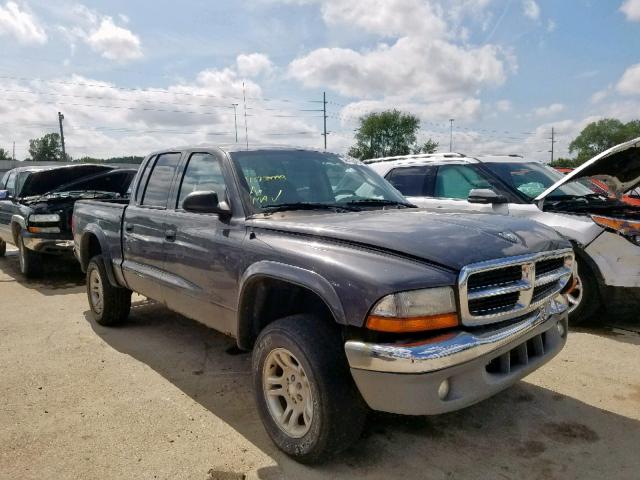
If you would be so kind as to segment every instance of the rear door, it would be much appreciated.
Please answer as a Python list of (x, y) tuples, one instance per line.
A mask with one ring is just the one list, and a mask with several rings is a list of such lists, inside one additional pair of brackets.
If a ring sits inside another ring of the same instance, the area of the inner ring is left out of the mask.
[(206, 152), (196, 152), (188, 154), (177, 185), (172, 207), (167, 210), (167, 236), (165, 248), (165, 269), (174, 288), (165, 301), (170, 308), (231, 336), (235, 333), (235, 302), (237, 297), (238, 269), (242, 256), (243, 226), (235, 225), (230, 216), (220, 217), (216, 214), (187, 212), (181, 207), (188, 193), (199, 191), (216, 191), (220, 201), (228, 202), (227, 188), (231, 183), (231, 174), (222, 157)]
[(124, 251), (123, 272), (127, 283), (131, 289), (157, 301), (164, 301), (170, 285), (164, 270), (167, 206), (181, 156), (181, 152), (166, 152), (151, 158), (144, 166), (134, 199), (126, 210), (123, 225), (123, 247)]

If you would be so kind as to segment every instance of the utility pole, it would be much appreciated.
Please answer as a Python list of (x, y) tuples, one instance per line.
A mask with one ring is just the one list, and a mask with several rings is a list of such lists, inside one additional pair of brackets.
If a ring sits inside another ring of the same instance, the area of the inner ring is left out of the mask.
[(245, 133), (246, 145), (246, 149), (249, 150), (248, 128), (247, 123), (247, 115), (246, 98), (245, 87), (245, 83), (243, 80), (243, 99), (244, 113)]
[(15, 161), (15, 141), (13, 141), (13, 149), (12, 160)]
[(550, 149), (551, 157), (551, 164), (554, 160), (554, 144), (556, 143), (555, 138), (555, 131), (554, 127), (552, 127), (551, 134), (551, 151)]
[(327, 105), (326, 96), (326, 92), (323, 92), (323, 113), (324, 133), (323, 132), (324, 139), (324, 150), (328, 149), (327, 148), (327, 111), (326, 107)]
[(237, 117), (237, 106), (240, 104), (236, 103), (232, 103), (234, 110), (234, 115), (235, 135), (235, 142), (238, 143), (238, 136)]
[(60, 112), (58, 112), (58, 116), (60, 132), (61, 141), (62, 153), (62, 161), (66, 161), (67, 157), (66, 158), (65, 143), (63, 129), (63, 123), (64, 115)]
[(453, 118), (449, 120), (450, 122), (450, 150), (448, 151), (452, 152), (454, 150), (452, 149), (453, 143), (453, 124), (454, 120)]

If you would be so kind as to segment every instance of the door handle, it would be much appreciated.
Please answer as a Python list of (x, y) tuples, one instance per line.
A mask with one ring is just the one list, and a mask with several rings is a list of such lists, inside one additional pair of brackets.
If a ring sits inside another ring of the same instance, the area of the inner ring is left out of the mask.
[(134, 228), (133, 224), (126, 223), (125, 226), (125, 231), (127, 232), (131, 232), (135, 229)]
[(166, 230), (165, 232), (165, 236), (166, 240), (170, 241), (174, 241), (176, 238), (176, 231), (174, 230)]

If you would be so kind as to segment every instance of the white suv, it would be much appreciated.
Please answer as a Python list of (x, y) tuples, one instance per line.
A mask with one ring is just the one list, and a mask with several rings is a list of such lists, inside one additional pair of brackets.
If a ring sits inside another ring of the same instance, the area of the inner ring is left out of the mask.
[[(372, 169), (384, 177), (413, 203), (421, 207), (446, 211), (492, 213), (530, 218), (553, 228), (573, 242), (578, 261), (578, 272), (575, 285), (570, 295), (571, 306), (570, 317), (574, 324), (590, 319), (598, 312), (604, 298), (615, 303), (629, 303), (628, 300), (640, 300), (640, 207), (621, 202), (624, 193), (640, 185), (640, 138), (613, 148), (597, 156), (566, 176), (546, 165), (516, 156), (489, 156), (471, 157), (456, 153), (414, 155), (374, 159), (365, 161)], [(611, 195), (602, 194), (603, 182)]]

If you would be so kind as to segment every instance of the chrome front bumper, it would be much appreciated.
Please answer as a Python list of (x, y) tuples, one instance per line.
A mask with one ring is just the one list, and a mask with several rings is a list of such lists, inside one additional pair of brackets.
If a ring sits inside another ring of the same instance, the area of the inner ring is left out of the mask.
[(33, 234), (26, 232), (23, 235), (23, 240), (25, 247), (31, 250), (43, 253), (52, 254), (63, 254), (72, 253), (74, 247), (74, 243), (72, 239), (68, 239), (60, 238), (60, 234)]
[[(548, 361), (560, 351), (565, 344), (568, 325), (566, 311), (566, 304), (554, 300), (516, 323), (499, 329), (489, 330), (461, 331), (417, 343), (405, 344), (375, 344), (358, 341), (346, 341), (345, 348), (352, 375), (364, 399), (372, 409), (395, 413), (418, 415), (436, 414), (460, 409), (484, 399), (511, 385)], [(493, 372), (490, 366), (504, 359), (508, 362), (512, 355), (523, 361), (513, 362), (513, 367), (501, 372)], [(543, 349), (527, 356), (527, 347), (544, 341)], [(442, 395), (440, 388), (446, 379), (448, 394)]]

